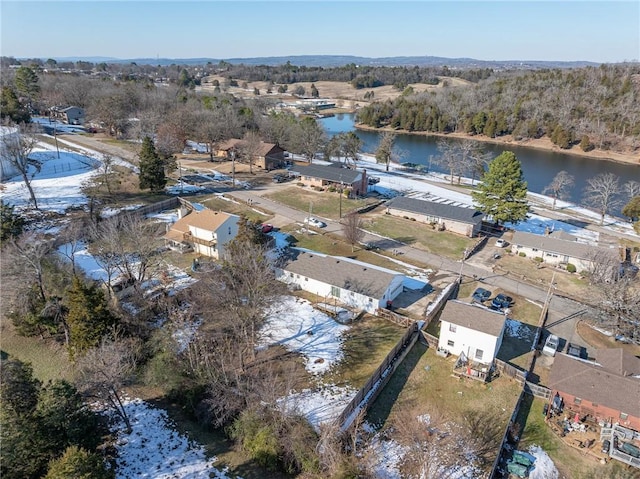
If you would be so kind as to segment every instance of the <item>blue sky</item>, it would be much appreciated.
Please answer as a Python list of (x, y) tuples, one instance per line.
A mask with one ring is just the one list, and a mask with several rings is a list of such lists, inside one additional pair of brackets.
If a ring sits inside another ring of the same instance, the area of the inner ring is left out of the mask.
[(0, 53), (5, 56), (26, 57), (65, 57), (100, 56), (120, 58), (160, 57), (167, 58), (226, 58), (325, 54), (375, 57), (427, 55), (447, 57), (467, 57), (485, 60), (586, 60), (600, 62), (640, 60), (640, 5), (639, 1), (502, 1), (493, 2), (477, 1), (339, 1), (300, 0), (285, 2), (265, 1), (89, 1), (0, 1), (1, 32)]

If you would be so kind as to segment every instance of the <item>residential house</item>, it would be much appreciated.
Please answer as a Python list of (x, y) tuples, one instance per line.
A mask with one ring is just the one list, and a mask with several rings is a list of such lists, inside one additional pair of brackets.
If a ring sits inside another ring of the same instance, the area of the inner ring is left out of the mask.
[[(275, 144), (261, 141), (252, 160), (254, 165), (268, 171), (275, 169), (283, 168), (286, 164), (285, 154), (285, 150)], [(245, 145), (245, 141), (241, 139), (230, 139), (217, 145), (215, 152), (215, 156), (230, 159), (233, 151), (237, 155)], [(236, 155), (236, 159), (244, 161), (244, 159)]]
[(362, 196), (366, 195), (368, 186), (366, 170), (360, 170), (345, 168), (338, 164), (326, 165), (310, 164), (308, 165), (293, 165), (290, 170), (290, 173), (300, 176), (300, 181), (311, 186), (327, 187), (332, 185), (350, 190), (350, 196)]
[(364, 310), (375, 315), (377, 309), (387, 307), (403, 290), (403, 284), (404, 276), (393, 271), (346, 258), (329, 256), (314, 252), (308, 252), (290, 248), (290, 255), (282, 266), (276, 269), (276, 277), (281, 281), (322, 297), (330, 298), (355, 309)]
[(579, 238), (563, 233), (549, 233), (542, 235), (519, 231), (515, 231), (511, 243), (511, 251), (516, 254), (524, 253), (529, 258), (542, 258), (543, 262), (556, 265), (572, 263), (578, 271), (590, 270), (595, 262), (614, 258), (617, 254), (617, 250), (595, 246), (576, 241)]
[(228, 243), (234, 239), (238, 232), (238, 226), (239, 216), (228, 213), (204, 209), (199, 211), (197, 210), (183, 216), (170, 226), (164, 237), (167, 244), (170, 248), (183, 252), (192, 250), (202, 255), (218, 259), (223, 258)]
[(424, 199), (420, 199), (398, 196), (390, 201), (387, 205), (387, 212), (392, 215), (412, 218), (420, 222), (436, 224), (442, 227), (446, 230), (471, 237), (476, 236), (480, 231), (482, 224), (483, 213), (472, 208), (431, 201)]
[(584, 416), (589, 415), (593, 420), (619, 424), (640, 432), (640, 360), (624, 349), (611, 349), (597, 350), (595, 354), (596, 363), (581, 360), (559, 352), (556, 356), (550, 372), (548, 386), (552, 391), (552, 395), (559, 394), (563, 401), (566, 409)]
[(84, 124), (85, 118), (85, 114), (84, 109), (76, 106), (60, 107), (62, 106), (55, 106), (50, 109), (50, 116), (65, 123), (72, 125), (80, 125)]
[(455, 300), (448, 300), (441, 313), (440, 320), (441, 324), (438, 348), (456, 356), (464, 355), (468, 360), (485, 365), (490, 368), (500, 348), (503, 339), (506, 321), (506, 315), (493, 311), (487, 308)]

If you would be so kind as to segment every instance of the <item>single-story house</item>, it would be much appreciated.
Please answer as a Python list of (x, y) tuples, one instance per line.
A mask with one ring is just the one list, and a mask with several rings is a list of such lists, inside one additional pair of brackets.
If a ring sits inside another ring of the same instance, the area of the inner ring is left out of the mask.
[(441, 325), (438, 346), (438, 350), (445, 350), (450, 354), (459, 356), (463, 353), (468, 360), (485, 365), (491, 366), (499, 350), (503, 340), (506, 321), (506, 315), (493, 311), (487, 308), (455, 300), (448, 300), (441, 313), (440, 319)]
[(291, 174), (299, 175), (301, 181), (312, 186), (318, 186), (323, 187), (332, 185), (350, 189), (352, 196), (362, 196), (366, 195), (368, 186), (366, 170), (360, 170), (345, 168), (340, 165), (324, 165), (311, 164), (307, 165), (293, 165), (290, 170)]
[(566, 408), (583, 416), (588, 415), (597, 421), (616, 423), (640, 432), (640, 359), (620, 348), (597, 350), (595, 354), (595, 363), (582, 360), (560, 353), (556, 355), (551, 369), (548, 385), (554, 396), (557, 392), (563, 400)]
[(442, 226), (446, 230), (472, 237), (476, 236), (481, 229), (482, 223), (483, 213), (475, 209), (443, 203), (435, 202), (424, 199), (420, 199), (398, 196), (390, 201), (387, 205), (387, 212), (392, 215), (413, 218), (417, 221), (428, 223), (436, 223)]
[(204, 209), (199, 211), (197, 210), (183, 216), (170, 226), (164, 238), (168, 247), (183, 252), (192, 250), (200, 254), (218, 259), (223, 258), (225, 253), (225, 249), (229, 242), (235, 238), (238, 232), (238, 226), (239, 216), (228, 213)]
[[(286, 164), (285, 155), (285, 150), (278, 145), (261, 141), (257, 149), (253, 158), (253, 164), (268, 171), (274, 169), (283, 168)], [(231, 151), (240, 152), (245, 145), (245, 141), (241, 139), (229, 139), (216, 146), (215, 156), (225, 158), (231, 158)], [(244, 159), (237, 157), (238, 161)]]
[(604, 259), (612, 257), (617, 252), (610, 249), (591, 245), (577, 241), (577, 238), (565, 233), (554, 233), (542, 235), (519, 231), (515, 231), (511, 243), (511, 251), (516, 254), (524, 253), (528, 257), (532, 258), (539, 257), (543, 262), (556, 265), (572, 263), (578, 271), (590, 270), (594, 262), (600, 258)]
[(276, 269), (276, 276), (280, 281), (292, 285), (296, 285), (301, 289), (323, 297), (335, 299), (348, 306), (375, 314), (377, 309), (387, 307), (403, 290), (403, 284), (404, 276), (393, 271), (346, 258), (329, 256), (314, 252), (309, 252), (290, 248), (290, 255), (283, 265)]
[(50, 114), (51, 118), (57, 119), (71, 125), (80, 125), (84, 124), (85, 118), (85, 114), (84, 109), (76, 106), (71, 106), (65, 107), (59, 106), (55, 106), (50, 108)]

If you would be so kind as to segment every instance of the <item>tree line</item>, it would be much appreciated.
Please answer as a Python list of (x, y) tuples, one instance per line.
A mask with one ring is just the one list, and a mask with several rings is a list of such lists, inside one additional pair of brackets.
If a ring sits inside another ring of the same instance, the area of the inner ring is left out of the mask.
[(373, 103), (359, 110), (357, 118), (360, 123), (377, 128), (386, 127), (408, 131), (419, 131), (445, 133), (461, 132), (493, 138), (511, 134), (517, 140), (548, 137), (562, 149), (578, 144), (586, 151), (593, 148), (617, 150), (635, 150), (640, 136), (640, 66), (630, 65), (605, 65), (568, 70), (543, 70), (520, 72), (506, 72), (471, 85), (445, 88), (418, 94), (409, 91), (394, 100)]

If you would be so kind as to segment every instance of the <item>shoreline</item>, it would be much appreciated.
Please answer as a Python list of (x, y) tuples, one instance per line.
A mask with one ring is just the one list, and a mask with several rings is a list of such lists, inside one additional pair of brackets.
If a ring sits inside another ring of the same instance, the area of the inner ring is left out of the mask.
[(500, 145), (507, 145), (525, 148), (530, 148), (555, 153), (562, 153), (597, 160), (601, 160), (640, 166), (640, 153), (635, 154), (614, 152), (595, 149), (589, 152), (584, 152), (576, 145), (569, 149), (562, 149), (553, 144), (546, 136), (538, 139), (517, 141), (512, 139), (511, 135), (507, 135), (502, 138), (491, 138), (481, 135), (471, 135), (464, 133), (413, 132), (398, 130), (389, 127), (377, 128), (355, 122), (354, 127), (359, 130), (372, 131), (393, 131), (403, 134), (421, 136), (428, 136), (471, 140), (483, 143), (490, 143)]

